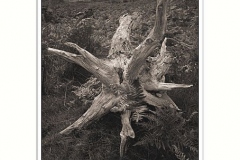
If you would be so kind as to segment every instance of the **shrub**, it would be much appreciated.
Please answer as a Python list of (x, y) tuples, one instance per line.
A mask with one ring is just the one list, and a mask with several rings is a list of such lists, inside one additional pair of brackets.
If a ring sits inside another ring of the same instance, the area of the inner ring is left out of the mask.
[(46, 47), (50, 47), (57, 48), (70, 51), (78, 54), (75, 50), (64, 45), (65, 42), (69, 41), (77, 44), (95, 55), (97, 49), (100, 48), (100, 44), (92, 38), (92, 24), (87, 22), (88, 23), (82, 23), (78, 28), (76, 25), (64, 23), (62, 24), (54, 24), (48, 23), (43, 26), (42, 33), (42, 86), (43, 94), (48, 94), (59, 93), (59, 89), (66, 81), (72, 80), (77, 82), (84, 83), (86, 79), (92, 75), (83, 68), (75, 64), (67, 62), (63, 59), (57, 56), (53, 55), (49, 55), (46, 50)]

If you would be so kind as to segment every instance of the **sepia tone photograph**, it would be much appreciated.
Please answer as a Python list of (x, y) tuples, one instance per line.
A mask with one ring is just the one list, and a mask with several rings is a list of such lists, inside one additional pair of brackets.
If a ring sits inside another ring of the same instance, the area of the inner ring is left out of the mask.
[(41, 111), (41, 160), (199, 160), (199, 155), (199, 101), (199, 53), (199, 14), (199, 0), (41, 0)]

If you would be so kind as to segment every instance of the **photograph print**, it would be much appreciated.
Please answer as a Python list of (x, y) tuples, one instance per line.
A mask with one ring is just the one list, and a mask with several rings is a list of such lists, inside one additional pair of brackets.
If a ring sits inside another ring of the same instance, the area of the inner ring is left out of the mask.
[(199, 81), (199, 47), (199, 0), (41, 0), (41, 45), (41, 93), (41, 127), (40, 154), (42, 160), (199, 160), (199, 109)]

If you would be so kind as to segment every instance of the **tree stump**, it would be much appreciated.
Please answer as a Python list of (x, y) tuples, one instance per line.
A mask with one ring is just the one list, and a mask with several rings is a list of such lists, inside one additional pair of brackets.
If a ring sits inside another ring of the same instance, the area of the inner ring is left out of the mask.
[[(138, 107), (140, 107), (144, 104), (148, 104), (156, 107), (154, 113), (160, 115), (159, 109), (163, 107), (168, 107), (179, 110), (177, 106), (167, 94), (167, 91), (178, 88), (187, 88), (193, 85), (165, 83), (165, 77), (174, 58), (167, 50), (166, 44), (167, 38), (165, 35), (167, 23), (167, 10), (168, 0), (157, 0), (155, 24), (151, 31), (144, 41), (135, 48), (131, 47), (130, 38), (131, 28), (135, 25), (134, 22), (138, 18), (138, 14), (129, 15), (127, 14), (120, 17), (119, 21), (120, 25), (113, 36), (110, 50), (107, 59), (103, 60), (97, 58), (87, 51), (73, 43), (67, 42), (66, 45), (74, 48), (81, 54), (79, 55), (52, 48), (48, 48), (48, 52), (61, 56), (75, 63), (80, 65), (93, 74), (102, 84), (102, 92), (94, 99), (92, 104), (88, 110), (75, 122), (59, 133), (64, 134), (69, 134), (75, 129), (80, 129), (92, 123), (111, 111), (121, 113), (122, 130), (120, 134), (121, 139), (120, 150), (120, 157), (123, 157), (125, 149), (125, 145), (128, 137), (134, 138), (135, 134), (131, 126), (131, 122), (130, 120), (131, 114)], [(160, 48), (160, 52), (154, 53), (156, 48)]]

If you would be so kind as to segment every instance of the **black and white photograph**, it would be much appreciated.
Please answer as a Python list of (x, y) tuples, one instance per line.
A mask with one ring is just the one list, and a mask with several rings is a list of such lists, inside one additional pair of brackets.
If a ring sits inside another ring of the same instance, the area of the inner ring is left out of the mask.
[(200, 90), (199, 65), (199, 57), (203, 54), (199, 52), (199, 0), (41, 0), (41, 4), (39, 14), (41, 14), (40, 43), (41, 50), (40, 67), (41, 76), (40, 81), (41, 98), (40, 123), (40, 138), (39, 144), (41, 151), (40, 155), (42, 160), (200, 160), (200, 116), (199, 94)]

